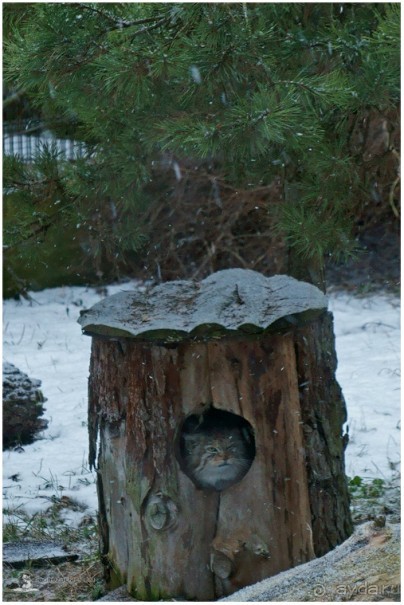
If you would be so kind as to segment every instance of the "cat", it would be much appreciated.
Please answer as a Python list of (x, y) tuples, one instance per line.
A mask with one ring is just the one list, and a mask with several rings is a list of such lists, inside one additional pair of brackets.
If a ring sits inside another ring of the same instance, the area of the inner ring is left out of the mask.
[(248, 429), (235, 426), (226, 427), (222, 426), (218, 427), (212, 426), (204, 427), (203, 423), (191, 432), (182, 434), (183, 444), (183, 455), (187, 473), (199, 487), (219, 491), (223, 490), (237, 482), (246, 474), (252, 463), (253, 458), (251, 436)]

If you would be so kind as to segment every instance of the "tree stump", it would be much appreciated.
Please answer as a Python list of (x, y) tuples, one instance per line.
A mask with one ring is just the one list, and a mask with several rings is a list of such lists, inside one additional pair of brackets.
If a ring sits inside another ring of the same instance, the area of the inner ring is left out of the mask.
[(30, 378), (11, 363), (3, 362), (3, 449), (14, 447), (32, 443), (37, 437), (39, 432), (47, 428), (48, 420), (41, 418), (45, 410), (43, 404), (46, 400), (39, 388), (41, 384), (40, 380)]
[[(100, 529), (104, 559), (110, 587), (126, 583), (131, 594), (140, 601), (173, 598), (188, 600), (212, 600), (304, 562), (343, 541), (351, 531), (348, 496), (344, 474), (342, 425), (346, 409), (334, 375), (334, 357), (311, 356), (309, 328), (327, 318), (325, 296), (315, 287), (286, 276), (265, 277), (251, 270), (231, 269), (213, 274), (199, 284), (181, 281), (164, 283), (143, 293), (126, 291), (108, 298), (83, 313), (79, 321), (85, 333), (93, 336), (89, 385), (90, 465), (97, 463)], [(231, 427), (245, 437), (247, 466), (237, 480), (206, 486), (191, 473), (185, 444), (194, 425), (197, 431)], [(317, 402), (317, 375), (325, 377), (332, 396), (330, 402)], [(319, 444), (320, 462), (306, 447)], [(323, 491), (338, 501), (329, 507)], [(323, 421), (317, 414), (325, 412), (330, 416)]]

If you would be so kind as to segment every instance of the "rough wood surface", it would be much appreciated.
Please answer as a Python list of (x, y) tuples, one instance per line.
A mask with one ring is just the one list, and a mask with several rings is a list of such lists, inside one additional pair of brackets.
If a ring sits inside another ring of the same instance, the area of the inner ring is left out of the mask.
[(163, 342), (176, 342), (194, 337), (209, 338), (227, 335), (261, 333), (265, 330), (282, 326), (289, 328), (314, 316), (326, 308), (327, 300), (323, 293), (314, 286), (285, 275), (278, 275), (268, 278), (252, 270), (240, 269), (229, 269), (214, 273), (201, 282), (179, 281), (167, 282), (150, 288), (145, 291), (123, 291), (105, 299), (82, 313), (79, 322), (86, 334), (110, 337), (125, 337)]
[[(354, 602), (358, 601), (373, 602), (379, 601), (401, 602), (400, 554), (400, 523), (388, 523), (382, 528), (376, 528), (373, 521), (357, 527), (354, 534), (334, 550), (322, 557), (278, 574), (258, 583), (244, 588), (221, 601), (240, 602)], [(104, 596), (100, 601), (116, 601), (135, 602), (129, 594), (125, 585)]]
[[(141, 600), (173, 598), (185, 600), (210, 600), (304, 562), (334, 547), (348, 537), (351, 530), (348, 494), (345, 483), (343, 456), (345, 442), (342, 430), (346, 409), (335, 375), (336, 362), (331, 317), (325, 313), (326, 298), (316, 287), (286, 276), (265, 277), (251, 270), (230, 269), (213, 274), (199, 284), (188, 282), (168, 282), (141, 292), (123, 292), (106, 299), (81, 315), (80, 323), (85, 333), (93, 335), (89, 390), (90, 465), (98, 461), (98, 487), (102, 544), (111, 587), (126, 583), (132, 595)], [(250, 424), (255, 436), (255, 457), (248, 472), (239, 482), (220, 492), (199, 489), (193, 482), (181, 457), (180, 432), (186, 418), (213, 408), (235, 414)], [(315, 315), (317, 322), (306, 325)]]
[[(126, 582), (134, 597), (147, 600), (168, 597), (208, 600), (231, 593), (241, 587), (308, 560), (314, 556), (310, 512), (293, 334), (268, 336), (254, 341), (236, 339), (201, 343), (181, 343), (177, 346), (165, 347), (129, 341), (121, 343), (94, 338), (90, 386), (90, 419), (92, 462), (94, 462), (96, 433), (100, 434), (98, 465), (104, 552), (112, 566), (110, 586)], [(211, 406), (238, 414), (251, 423), (255, 433), (256, 457), (246, 476), (237, 484), (220, 493), (197, 489), (193, 483), (181, 470), (176, 445), (181, 424), (187, 415)]]
[(342, 544), (324, 556), (296, 568), (288, 570), (255, 585), (247, 587), (222, 600), (225, 601), (248, 602), (299, 602), (394, 601), (401, 602), (400, 555), (400, 524), (386, 525), (383, 529), (376, 528), (372, 521), (356, 528), (355, 533)]
[(312, 514), (313, 540), (316, 556), (321, 556), (345, 540), (352, 532), (352, 523), (349, 505), (350, 501), (345, 472), (344, 452), (348, 441), (348, 436), (343, 434), (343, 425), (347, 418), (345, 401), (335, 375), (337, 365), (332, 313), (326, 313), (310, 324), (295, 330), (295, 346), (305, 449), (307, 457), (307, 467), (310, 503)]

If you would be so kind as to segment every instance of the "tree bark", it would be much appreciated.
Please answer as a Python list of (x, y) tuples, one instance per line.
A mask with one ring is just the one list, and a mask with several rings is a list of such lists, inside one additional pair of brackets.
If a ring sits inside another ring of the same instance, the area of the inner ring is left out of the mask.
[[(259, 337), (230, 338), (203, 342), (185, 341), (179, 344), (162, 346), (129, 340), (114, 341), (93, 337), (89, 390), (90, 464), (95, 463), (97, 437), (99, 433), (98, 480), (102, 545), (111, 588), (124, 582), (135, 599), (150, 600), (175, 597), (185, 600), (212, 600), (311, 559), (334, 546), (350, 534), (347, 490), (344, 486), (341, 429), (344, 416), (342, 409), (334, 410), (335, 397), (326, 398), (327, 383), (336, 396), (339, 392), (333, 373), (335, 360), (327, 352), (314, 349), (319, 332), (329, 329), (325, 318), (315, 328), (309, 327), (284, 334), (269, 334)], [(199, 489), (182, 470), (178, 443), (182, 424), (190, 414), (201, 413), (212, 407), (239, 415), (251, 424), (254, 432), (256, 452), (251, 468), (239, 482), (221, 492)], [(308, 381), (315, 385), (312, 390), (304, 387)], [(315, 353), (310, 354), (311, 338)]]
[(313, 541), (316, 556), (321, 556), (346, 539), (353, 531), (349, 505), (350, 501), (345, 472), (344, 453), (348, 440), (347, 435), (343, 435), (343, 425), (347, 418), (345, 402), (341, 389), (335, 377), (337, 362), (332, 314), (328, 311), (316, 321), (296, 330), (295, 339), (296, 355), (304, 438), (304, 446), (307, 453), (307, 463), (310, 504), (312, 515)]
[[(345, 473), (344, 453), (348, 442), (348, 434), (343, 435), (343, 425), (347, 419), (346, 405), (341, 389), (336, 379), (337, 360), (332, 313), (328, 312), (321, 315), (316, 321), (295, 330), (295, 344), (305, 448), (307, 455), (307, 463), (310, 504), (312, 515), (313, 541), (316, 556), (322, 556), (350, 536), (353, 530), (350, 509), (350, 498)], [(316, 256), (309, 260), (289, 250), (289, 275), (315, 285), (325, 293), (326, 289), (324, 260), (322, 256)]]

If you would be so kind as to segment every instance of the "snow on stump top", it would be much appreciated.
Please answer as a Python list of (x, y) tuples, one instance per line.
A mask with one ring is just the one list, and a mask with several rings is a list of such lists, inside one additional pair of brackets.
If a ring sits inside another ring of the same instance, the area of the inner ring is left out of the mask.
[(134, 291), (124, 291), (108, 297), (81, 313), (78, 321), (85, 334), (110, 338), (129, 338), (138, 340), (169, 343), (192, 339), (200, 340), (250, 334), (260, 334), (266, 331), (277, 331), (311, 320), (327, 307), (327, 298), (319, 289), (312, 285), (285, 275), (266, 277), (252, 270), (242, 269), (227, 269), (212, 274), (200, 282), (182, 280), (167, 282), (151, 287), (144, 292)]

